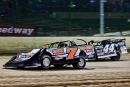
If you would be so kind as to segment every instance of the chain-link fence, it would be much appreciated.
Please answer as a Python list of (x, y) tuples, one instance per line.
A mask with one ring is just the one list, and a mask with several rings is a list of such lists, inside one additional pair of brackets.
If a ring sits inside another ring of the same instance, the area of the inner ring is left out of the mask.
[[(30, 36), (28, 35), (35, 36), (100, 36), (100, 9), (100, 0), (0, 0), (0, 36), (8, 36), (6, 35), (13, 36)], [(128, 0), (106, 0), (108, 1), (104, 3), (104, 13), (105, 11), (104, 20), (104, 36), (116, 36), (125, 35), (129, 36), (130, 34), (130, 1)]]

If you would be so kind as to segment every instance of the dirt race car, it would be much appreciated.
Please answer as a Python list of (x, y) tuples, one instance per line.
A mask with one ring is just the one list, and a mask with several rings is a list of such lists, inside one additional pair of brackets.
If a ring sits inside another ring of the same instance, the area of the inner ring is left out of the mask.
[(106, 40), (94, 41), (90, 41), (93, 45), (94, 47), (96, 58), (92, 58), (95, 59), (97, 59), (109, 57), (112, 59), (110, 60), (117, 61), (120, 59), (120, 55), (123, 54), (127, 53), (127, 47), (126, 49), (125, 39), (114, 39), (110, 40), (112, 39), (108, 39)]
[[(4, 65), (2, 66), (7, 67), (14, 67), (23, 68), (27, 66), (36, 66), (40, 67), (44, 69), (49, 69), (51, 65), (54, 65), (56, 67), (61, 67), (65, 65), (63, 64), (68, 64), (73, 66), (73, 67), (78, 69), (82, 69), (85, 67), (87, 59), (88, 60), (96, 60), (100, 58), (104, 58), (109, 57), (114, 61), (118, 61), (120, 58), (120, 53), (125, 54), (123, 53), (127, 53), (127, 51), (125, 43), (125, 39), (117, 39), (113, 40), (109, 39), (105, 40), (97, 41), (90, 40), (92, 41), (86, 42), (86, 41), (81, 39), (77, 39), (78, 42), (74, 41), (75, 40), (69, 40), (56, 42), (44, 45), (45, 46), (39, 49), (34, 49), (28, 54), (30, 55), (25, 55), (25, 53), (19, 53), (17, 54), (12, 58)], [(82, 43), (83, 44), (79, 43), (80, 40)], [(32, 54), (33, 52), (33, 56)], [(80, 44), (77, 44), (78, 43)]]
[(91, 55), (89, 54), (94, 54), (94, 49), (92, 45), (87, 44), (84, 40), (80, 39), (77, 40), (82, 41), (83, 41), (84, 44), (77, 45), (73, 40), (69, 40), (56, 42), (44, 45), (44, 47), (42, 47), (39, 49), (33, 49), (31, 52), (27, 53), (19, 53), (14, 56), (4, 65), (2, 66), (7, 67), (12, 67), (23, 68), (27, 66), (36, 66), (40, 67), (44, 69), (49, 69), (51, 65), (54, 65), (56, 67), (61, 67), (65, 64), (69, 64), (70, 65), (72, 64), (73, 67), (79, 69), (83, 69), (85, 67), (86, 63), (86, 61), (87, 57), (92, 58), (94, 58), (94, 55), (89, 56)]

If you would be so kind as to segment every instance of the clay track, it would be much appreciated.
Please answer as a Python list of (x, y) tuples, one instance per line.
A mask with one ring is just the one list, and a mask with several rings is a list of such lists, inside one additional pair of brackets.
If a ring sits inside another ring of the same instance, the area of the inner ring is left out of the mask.
[(112, 61), (109, 59), (104, 59), (96, 61), (93, 61), (87, 62), (85, 69), (80, 70), (76, 69), (72, 69), (74, 68), (71, 66), (64, 66), (63, 68), (59, 68), (57, 69), (52, 66), (51, 69), (47, 70), (42, 70), (38, 68), (34, 67), (28, 67), (24, 69), (20, 69), (12, 68), (5, 69), (2, 65), (8, 61), (11, 57), (12, 56), (0, 56), (0, 87), (130, 87), (130, 55), (128, 54), (126, 55), (122, 55), (121, 60), (119, 61)]

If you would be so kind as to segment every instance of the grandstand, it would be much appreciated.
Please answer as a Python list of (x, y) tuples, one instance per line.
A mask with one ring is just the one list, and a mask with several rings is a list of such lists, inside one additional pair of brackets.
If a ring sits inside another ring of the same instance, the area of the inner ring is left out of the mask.
[[(34, 26), (36, 31), (36, 34), (34, 35), (41, 36), (87, 36), (91, 36), (95, 34), (99, 33), (99, 15), (96, 14), (99, 14), (99, 0), (2, 0), (0, 2), (0, 25), (5, 25), (24, 26)], [(110, 16), (105, 18), (105, 31), (106, 33), (111, 32), (121, 31), (120, 32), (127, 30), (130, 30), (130, 22), (126, 21), (130, 18), (129, 16), (126, 17), (126, 13), (128, 15), (130, 14), (130, 1), (128, 0), (118, 0), (107, 0), (107, 3), (105, 3), (105, 13), (118, 13), (115, 15), (110, 17)], [(68, 6), (70, 2), (70, 1), (74, 1), (73, 2), (76, 6), (73, 8), (69, 8)], [(76, 16), (73, 16), (79, 14), (80, 11), (80, 17)], [(87, 12), (87, 15), (85, 16), (86, 15), (82, 16)], [(57, 13), (54, 15), (53, 17), (53, 13)], [(121, 15), (121, 14), (125, 14), (125, 15)]]

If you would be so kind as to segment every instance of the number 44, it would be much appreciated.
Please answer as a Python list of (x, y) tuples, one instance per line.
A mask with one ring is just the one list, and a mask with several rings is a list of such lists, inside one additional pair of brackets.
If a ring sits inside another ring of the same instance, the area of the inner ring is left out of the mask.
[(107, 46), (106, 44), (103, 50), (104, 53), (113, 52), (114, 52), (115, 46), (115, 44), (109, 44), (111, 45), (107, 44)]

